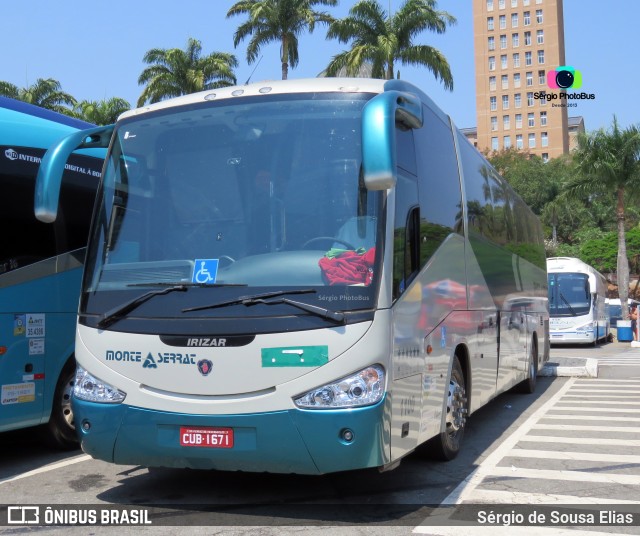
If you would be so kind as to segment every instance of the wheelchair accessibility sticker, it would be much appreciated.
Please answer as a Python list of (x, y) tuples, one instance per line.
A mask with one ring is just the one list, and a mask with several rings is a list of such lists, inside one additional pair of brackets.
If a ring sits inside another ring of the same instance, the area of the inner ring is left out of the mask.
[(217, 275), (219, 260), (217, 259), (196, 259), (192, 279), (192, 283), (215, 283)]

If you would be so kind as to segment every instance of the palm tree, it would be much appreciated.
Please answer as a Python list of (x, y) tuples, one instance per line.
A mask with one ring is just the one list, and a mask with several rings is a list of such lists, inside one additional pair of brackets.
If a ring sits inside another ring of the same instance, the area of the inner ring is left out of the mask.
[[(578, 173), (566, 184), (566, 191), (569, 196), (592, 195), (600, 192), (615, 191), (617, 200), (616, 212), (618, 239), (617, 268), (618, 290), (621, 303), (627, 304), (629, 288), (629, 267), (626, 249), (625, 220), (625, 201), (638, 197), (640, 190), (640, 127), (632, 126), (625, 129), (620, 129), (616, 116), (609, 131), (601, 129), (592, 133), (583, 133), (578, 136), (578, 146), (574, 154)], [(623, 319), (628, 319), (628, 311), (623, 306)]]
[(81, 101), (75, 108), (75, 113), (79, 118), (91, 123), (98, 125), (107, 125), (115, 123), (120, 114), (132, 108), (129, 102), (121, 98), (114, 97), (108, 100), (96, 101)]
[(247, 60), (249, 64), (253, 63), (258, 57), (262, 46), (272, 42), (280, 42), (280, 51), (282, 74), (282, 79), (287, 80), (289, 66), (296, 67), (299, 61), (298, 42), (298, 37), (306, 28), (311, 34), (317, 23), (331, 23), (334, 19), (326, 13), (313, 10), (317, 5), (332, 6), (337, 5), (337, 0), (241, 0), (230, 8), (227, 14), (227, 18), (236, 15), (247, 14), (249, 19), (238, 27), (234, 35), (234, 46), (237, 47), (239, 43), (247, 37), (251, 36), (247, 49)]
[(146, 52), (143, 61), (150, 65), (141, 74), (138, 80), (139, 85), (147, 84), (137, 102), (137, 106), (143, 106), (146, 102), (155, 103), (164, 99), (235, 84), (236, 78), (233, 69), (239, 65), (234, 55), (228, 53), (214, 52), (207, 56), (201, 57), (202, 49), (201, 42), (193, 38), (189, 38), (186, 49), (163, 49), (155, 48)]
[(407, 65), (424, 66), (443, 82), (446, 89), (453, 90), (453, 81), (449, 64), (441, 52), (431, 46), (415, 44), (414, 40), (422, 31), (427, 30), (442, 34), (446, 31), (447, 26), (455, 23), (456, 19), (447, 12), (436, 10), (436, 0), (407, 0), (396, 13), (390, 15), (381, 7), (377, 0), (361, 0), (351, 8), (347, 17), (336, 21), (330, 25), (327, 37), (337, 39), (343, 43), (352, 42), (350, 50), (339, 53), (330, 62), (326, 70), (327, 76), (334, 76), (344, 68), (349, 76), (355, 76), (365, 62), (372, 63), (372, 77), (393, 80), (396, 63)]
[(37, 79), (35, 83), (25, 88), (20, 88), (8, 82), (0, 82), (0, 95), (12, 98), (60, 113), (69, 115), (73, 115), (71, 108), (77, 104), (76, 99), (69, 94), (62, 91), (60, 82), (53, 79)]

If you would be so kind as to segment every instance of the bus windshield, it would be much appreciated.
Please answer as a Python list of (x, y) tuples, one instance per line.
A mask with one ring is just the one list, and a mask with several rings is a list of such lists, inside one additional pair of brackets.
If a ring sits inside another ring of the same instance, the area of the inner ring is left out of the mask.
[(588, 314), (591, 308), (591, 296), (588, 275), (579, 273), (550, 273), (548, 276), (548, 284), (550, 316), (579, 316)]
[[(361, 111), (370, 95), (321, 94), (297, 94), (221, 100), (163, 110), (124, 120), (117, 126), (104, 174), (87, 262), (81, 311), (87, 319), (136, 300), (135, 316), (150, 318), (235, 317), (246, 317), (249, 303), (239, 298), (270, 293), (277, 289), (299, 290), (289, 299), (344, 311), (374, 308), (381, 253), (377, 243), (382, 234), (382, 193), (365, 189), (361, 171)], [(264, 307), (264, 300), (252, 301), (250, 310), (266, 316), (282, 314), (287, 301), (280, 297), (278, 307)], [(153, 299), (138, 299), (156, 287), (183, 285), (189, 292), (156, 292)], [(299, 307), (286, 307), (287, 315), (314, 313)]]

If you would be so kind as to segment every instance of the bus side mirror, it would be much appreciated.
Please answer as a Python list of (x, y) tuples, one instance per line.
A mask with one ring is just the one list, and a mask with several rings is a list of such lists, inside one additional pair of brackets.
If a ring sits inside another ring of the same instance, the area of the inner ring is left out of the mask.
[(62, 178), (67, 161), (73, 151), (80, 149), (107, 148), (114, 128), (112, 125), (75, 132), (65, 137), (47, 150), (40, 164), (36, 180), (34, 208), (35, 215), (38, 220), (47, 223), (55, 222), (57, 216), (59, 197)]
[(396, 121), (410, 128), (420, 128), (423, 123), (422, 103), (417, 96), (410, 93), (391, 90), (380, 94), (372, 98), (363, 108), (362, 121), (362, 142), (364, 182), (367, 190), (382, 190), (393, 188), (396, 183)]

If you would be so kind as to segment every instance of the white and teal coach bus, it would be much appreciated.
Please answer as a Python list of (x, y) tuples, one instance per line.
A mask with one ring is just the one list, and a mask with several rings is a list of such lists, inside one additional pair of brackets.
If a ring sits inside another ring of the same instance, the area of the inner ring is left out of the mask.
[(74, 349), (78, 303), (82, 276), (82, 269), (94, 202), (104, 156), (73, 154), (68, 160), (64, 157), (62, 182), (54, 186), (60, 198), (59, 215), (54, 225), (46, 225), (36, 219), (33, 208), (35, 185), (39, 163), (47, 148), (69, 134), (95, 126), (85, 122), (6, 97), (0, 97), (0, 248), (0, 432), (41, 425), (47, 441), (64, 448), (77, 447), (71, 403), (71, 394), (75, 373)]
[(548, 306), (544, 249), (539, 221), (429, 97), (405, 81), (329, 78), (252, 84), (189, 95), (124, 113), (115, 126), (72, 135), (47, 154), (40, 169), (36, 211), (44, 222), (56, 219), (55, 187), (65, 155), (76, 147), (109, 146), (92, 226), (81, 295), (76, 343), (77, 374), (72, 403), (83, 450), (96, 458), (120, 464), (316, 474), (372, 467), (391, 469), (416, 448), (448, 460), (458, 454), (468, 415), (514, 385), (533, 392), (539, 367), (548, 359)]

